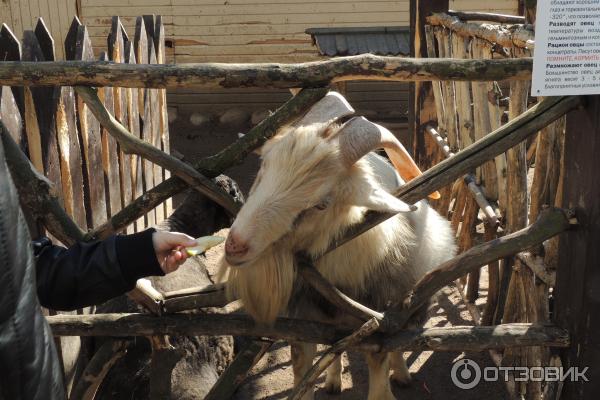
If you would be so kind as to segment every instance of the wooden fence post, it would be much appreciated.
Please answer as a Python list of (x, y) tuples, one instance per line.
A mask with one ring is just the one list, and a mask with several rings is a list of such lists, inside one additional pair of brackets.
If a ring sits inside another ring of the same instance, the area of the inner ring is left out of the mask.
[(600, 168), (600, 96), (588, 96), (585, 108), (573, 111), (567, 115), (564, 161), (565, 185), (563, 191), (563, 205), (575, 209), (580, 224), (577, 230), (565, 232), (560, 238), (559, 255), (555, 293), (555, 322), (570, 332), (570, 346), (561, 353), (563, 368), (579, 367), (581, 372), (583, 368), (589, 367), (585, 373), (587, 380), (565, 381), (561, 399), (596, 399), (600, 390), (600, 320), (597, 315), (600, 304), (600, 217), (600, 186), (597, 172)]
[[(427, 122), (436, 119), (436, 115), (435, 102), (431, 83), (427, 82), (418, 83), (410, 83), (409, 96), (409, 131), (412, 131), (413, 137), (413, 144), (409, 148), (414, 149), (414, 155), (418, 164), (429, 167), (434, 160), (426, 158), (426, 154), (432, 154), (426, 150), (429, 145), (432, 149), (437, 145), (426, 138), (429, 136), (424, 133), (424, 128)], [(426, 17), (435, 12), (446, 12), (449, 7), (449, 0), (411, 0), (410, 5), (410, 38), (411, 48), (410, 53), (411, 57), (420, 58), (424, 58), (428, 57), (425, 31)]]

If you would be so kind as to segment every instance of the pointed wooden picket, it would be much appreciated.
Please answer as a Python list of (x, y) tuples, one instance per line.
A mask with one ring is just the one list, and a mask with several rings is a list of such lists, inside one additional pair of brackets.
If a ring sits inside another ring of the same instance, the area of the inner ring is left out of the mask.
[[(105, 193), (104, 175), (102, 164), (102, 145), (100, 124), (93, 115), (82, 99), (77, 98), (77, 108), (78, 124), (81, 135), (85, 166), (84, 171), (84, 182), (87, 177), (86, 207), (88, 211), (88, 227), (93, 228), (99, 226), (107, 220), (107, 211)], [(94, 60), (94, 56), (91, 41), (86, 27), (82, 25), (78, 27), (75, 46), (75, 60), (90, 61)]]
[[(167, 106), (166, 89), (158, 89), (159, 125), (159, 130), (161, 138), (162, 150), (169, 154), (170, 152), (168, 114)], [(158, 15), (155, 20), (154, 41), (156, 52), (157, 64), (166, 64), (165, 43), (165, 28), (162, 20), (162, 16)], [(165, 217), (167, 217), (173, 212), (172, 199), (170, 198), (164, 202)], [(170, 171), (166, 169), (163, 169), (163, 180), (170, 179)]]
[[(152, 112), (150, 102), (150, 93), (149, 89), (143, 88), (138, 89), (138, 108), (141, 119), (141, 138), (147, 142), (152, 143)], [(137, 17), (136, 22), (136, 29), (134, 39), (136, 59), (140, 65), (149, 63), (148, 50), (148, 40), (144, 21), (143, 17)], [(144, 180), (144, 191), (147, 191), (155, 186), (153, 171), (153, 164), (145, 159), (142, 165)], [(147, 225), (151, 226), (156, 224), (156, 214), (154, 210), (147, 214)]]
[[(106, 129), (102, 128), (101, 134), (102, 142), (102, 153), (103, 167), (106, 186), (106, 198), (109, 216), (113, 215), (122, 209), (121, 182), (120, 178), (119, 157), (119, 153), (117, 143), (113, 136), (108, 133)], [(98, 94), (108, 112), (114, 115), (114, 89), (111, 87), (99, 87)], [(102, 52), (99, 58), (100, 61), (108, 61), (109, 59), (107, 52)]]
[[(124, 29), (119, 17), (112, 17), (111, 30), (108, 39), (109, 57), (112, 62), (119, 63), (123, 63), (125, 59), (124, 46)], [(132, 156), (119, 150), (119, 162), (121, 186), (122, 205), (124, 207), (134, 200), (132, 192)], [(126, 127), (128, 127), (129, 123), (127, 100), (127, 93), (128, 89), (116, 87), (114, 89), (114, 117)], [(126, 228), (128, 233), (132, 233), (136, 230), (133, 224)]]
[[(127, 100), (129, 120), (129, 129), (132, 134), (141, 139), (140, 122), (140, 118), (138, 98), (139, 91), (136, 89), (127, 89)], [(132, 185), (133, 197), (136, 198), (140, 197), (143, 193), (143, 170), (142, 166), (143, 162), (143, 158), (137, 155), (132, 157)], [(136, 61), (134, 45), (131, 41), (125, 41), (125, 62), (129, 64), (136, 64)], [(141, 217), (136, 222), (136, 231), (142, 231), (146, 226), (145, 218)]]

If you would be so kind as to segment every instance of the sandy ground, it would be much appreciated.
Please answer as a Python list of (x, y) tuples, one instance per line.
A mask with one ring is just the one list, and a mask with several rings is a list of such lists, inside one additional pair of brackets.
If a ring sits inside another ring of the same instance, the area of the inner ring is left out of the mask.
[[(506, 392), (502, 383), (481, 382), (476, 388), (464, 391), (453, 384), (450, 375), (453, 362), (464, 357), (474, 360), (481, 366), (492, 366), (493, 362), (487, 352), (473, 353), (427, 352), (418, 353), (406, 352), (404, 355), (413, 378), (412, 384), (406, 388), (392, 384), (393, 391), (398, 400), (428, 399), (493, 400), (504, 399)], [(290, 359), (290, 347), (286, 342), (276, 343), (273, 347), (253, 369), (234, 397), (235, 400), (273, 400), (286, 399), (293, 385), (293, 377)], [(315, 399), (335, 399), (362, 400), (367, 398), (368, 384), (368, 371), (362, 354), (355, 352), (343, 353), (342, 393), (338, 395), (330, 395), (325, 392), (324, 387), (325, 375), (320, 377), (315, 386)], [(441, 291), (429, 310), (429, 318), (426, 327), (439, 327), (455, 325), (475, 325), (456, 287), (449, 286)], [(207, 265), (212, 275), (215, 273), (215, 265), (221, 249), (217, 247), (207, 253)], [(481, 307), (487, 293), (487, 275), (484, 269), (481, 281), (479, 307)], [(228, 230), (223, 230), (216, 234), (225, 237)]]

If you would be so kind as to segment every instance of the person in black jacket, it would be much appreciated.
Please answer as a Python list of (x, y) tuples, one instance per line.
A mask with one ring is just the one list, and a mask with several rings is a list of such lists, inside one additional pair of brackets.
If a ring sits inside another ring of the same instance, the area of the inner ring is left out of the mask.
[(175, 270), (187, 257), (181, 248), (195, 245), (187, 235), (149, 230), (129, 236), (113, 236), (103, 241), (88, 243), (79, 243), (67, 250), (53, 245), (47, 239), (36, 245), (37, 264), (32, 251), (30, 236), (4, 156), (4, 145), (16, 145), (6, 132), (0, 132), (0, 237), (0, 399), (65, 400), (62, 371), (50, 329), (41, 311), (38, 295), (44, 305), (56, 309), (72, 309), (101, 302), (132, 289), (137, 278), (150, 275), (161, 275)]
[(194, 239), (182, 233), (157, 231), (152, 228), (136, 234), (112, 236), (105, 240), (86, 243), (78, 243), (68, 249), (53, 245), (49, 239), (45, 238), (33, 242), (36, 265), (37, 294), (41, 305), (47, 308), (61, 311), (72, 310), (102, 303), (133, 289), (137, 280), (149, 276), (160, 276), (174, 271), (188, 258), (183, 248), (197, 245)]

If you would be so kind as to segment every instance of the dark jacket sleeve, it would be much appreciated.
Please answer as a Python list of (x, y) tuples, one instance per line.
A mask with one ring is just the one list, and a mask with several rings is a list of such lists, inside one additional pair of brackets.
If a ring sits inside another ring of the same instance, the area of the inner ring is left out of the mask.
[(148, 276), (164, 275), (157, 261), (152, 242), (153, 228), (136, 234), (112, 236), (105, 240), (86, 243), (78, 243), (68, 249), (59, 246), (49, 245), (44, 246), (38, 251), (36, 263), (37, 292), (41, 305), (54, 310), (71, 310), (105, 302), (134, 288), (137, 279)]

